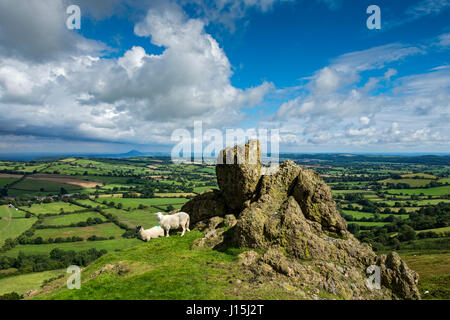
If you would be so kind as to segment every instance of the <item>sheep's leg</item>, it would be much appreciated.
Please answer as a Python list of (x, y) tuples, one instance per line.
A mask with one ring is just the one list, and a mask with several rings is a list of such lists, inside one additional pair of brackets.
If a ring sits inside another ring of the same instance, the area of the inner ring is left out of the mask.
[(165, 229), (166, 233), (166, 237), (169, 237), (169, 232), (170, 228), (169, 227), (166, 231)]
[(181, 236), (184, 236), (185, 230), (185, 226), (182, 226), (183, 231), (182, 232)]

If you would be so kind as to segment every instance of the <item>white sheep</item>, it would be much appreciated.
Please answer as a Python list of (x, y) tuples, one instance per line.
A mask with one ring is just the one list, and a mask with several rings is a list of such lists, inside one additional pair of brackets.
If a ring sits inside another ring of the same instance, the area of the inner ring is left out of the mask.
[(177, 229), (182, 228), (182, 232), (181, 236), (183, 236), (186, 230), (189, 232), (190, 230), (189, 228), (190, 218), (188, 214), (184, 212), (180, 212), (170, 215), (164, 215), (163, 213), (159, 212), (156, 215), (162, 228), (163, 228), (166, 234), (166, 237), (169, 237), (169, 233), (170, 229)]
[(164, 236), (164, 230), (160, 226), (156, 226), (146, 230), (144, 230), (142, 226), (138, 226), (136, 229), (136, 232), (140, 234), (141, 239), (145, 241), (150, 241), (148, 240), (158, 238)]

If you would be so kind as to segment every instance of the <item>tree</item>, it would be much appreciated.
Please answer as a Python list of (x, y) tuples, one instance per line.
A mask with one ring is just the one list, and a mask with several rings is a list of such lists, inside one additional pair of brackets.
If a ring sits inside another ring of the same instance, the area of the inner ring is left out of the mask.
[(416, 233), (414, 229), (408, 225), (406, 225), (406, 224), (402, 226), (399, 231), (398, 237), (400, 241), (410, 241), (416, 239)]

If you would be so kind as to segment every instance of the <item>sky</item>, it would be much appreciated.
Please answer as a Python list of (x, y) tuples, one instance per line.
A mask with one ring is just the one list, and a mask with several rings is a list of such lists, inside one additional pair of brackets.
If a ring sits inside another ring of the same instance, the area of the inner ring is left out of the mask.
[[(179, 129), (193, 130), (195, 121), (202, 121), (203, 129), (214, 129), (225, 134), (227, 129), (258, 129), (279, 130), (280, 152), (355, 153), (449, 153), (450, 137), (450, 0), (259, 0), (160, 0), (98, 0), (0, 0), (0, 154), (32, 152), (49, 153), (118, 153), (136, 149), (143, 152), (171, 150), (175, 143), (171, 136)], [(66, 11), (70, 5), (78, 5), (81, 10), (81, 29), (69, 29), (65, 24), (70, 15)], [(366, 22), (370, 15), (366, 12), (369, 5), (378, 5), (381, 13), (381, 29), (368, 29)]]

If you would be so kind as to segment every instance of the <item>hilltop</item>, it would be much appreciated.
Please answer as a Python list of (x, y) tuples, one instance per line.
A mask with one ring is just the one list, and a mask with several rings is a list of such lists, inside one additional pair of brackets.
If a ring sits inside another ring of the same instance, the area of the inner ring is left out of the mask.
[[(65, 290), (65, 279), (59, 279), (46, 286), (36, 298), (73, 299), (293, 299), (421, 299), (417, 286), (419, 276), (404, 263), (396, 253), (377, 256), (367, 244), (362, 244), (348, 232), (345, 220), (341, 217), (332, 198), (330, 189), (314, 171), (303, 169), (291, 161), (284, 162), (274, 174), (267, 175), (259, 157), (255, 165), (244, 162), (252, 153), (259, 155), (259, 142), (250, 142), (245, 146), (238, 146), (224, 150), (220, 156), (231, 155), (236, 160), (241, 156), (244, 161), (216, 166), (216, 172), (219, 189), (202, 193), (185, 204), (181, 210), (190, 213), (192, 222), (196, 230), (182, 238), (176, 235), (169, 238), (156, 239), (122, 251), (107, 254), (83, 270), (83, 282), (81, 290)], [(375, 265), (381, 268), (381, 290), (371, 290), (367, 284), (366, 268)]]

